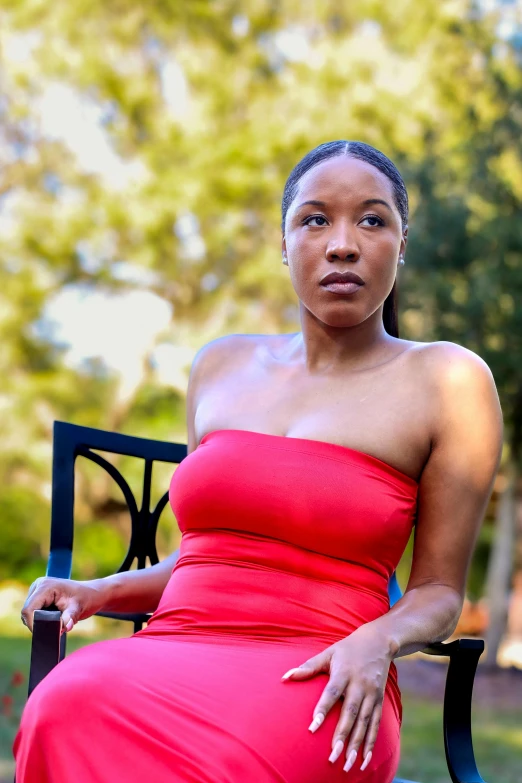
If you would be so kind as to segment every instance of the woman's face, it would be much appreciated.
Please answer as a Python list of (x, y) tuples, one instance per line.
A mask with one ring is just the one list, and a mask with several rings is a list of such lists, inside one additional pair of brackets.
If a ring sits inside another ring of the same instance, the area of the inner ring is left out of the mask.
[[(301, 178), (296, 196), (287, 212), (283, 242), (283, 255), (287, 260), (293, 286), (303, 305), (320, 320), (330, 326), (354, 326), (364, 321), (379, 309), (390, 292), (395, 280), (399, 255), (404, 254), (407, 238), (407, 228), (402, 229), (400, 214), (395, 204), (391, 181), (375, 167), (361, 160), (343, 155), (331, 158), (315, 166)], [(321, 285), (321, 280), (332, 272), (352, 271), (365, 282), (352, 293), (334, 292)]]

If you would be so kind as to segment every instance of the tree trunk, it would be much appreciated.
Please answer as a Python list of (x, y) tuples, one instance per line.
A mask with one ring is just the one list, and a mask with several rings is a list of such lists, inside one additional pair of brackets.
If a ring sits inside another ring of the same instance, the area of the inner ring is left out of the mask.
[(489, 619), (486, 641), (486, 650), (485, 665), (493, 667), (497, 665), (498, 650), (506, 630), (513, 563), (515, 519), (516, 507), (515, 501), (517, 472), (514, 463), (507, 464), (505, 477), (506, 481), (505, 487), (497, 503), (495, 534), (489, 559), (486, 591)]

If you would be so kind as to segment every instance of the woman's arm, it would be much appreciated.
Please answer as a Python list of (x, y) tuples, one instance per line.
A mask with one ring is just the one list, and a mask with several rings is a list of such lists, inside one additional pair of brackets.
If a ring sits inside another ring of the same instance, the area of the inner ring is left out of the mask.
[(322, 672), (329, 673), (329, 680), (313, 712), (311, 731), (317, 730), (334, 704), (344, 695), (344, 702), (332, 742), (332, 763), (338, 758), (348, 738), (346, 770), (351, 767), (359, 750), (363, 748), (364, 767), (369, 763), (379, 727), (386, 682), (392, 659), (422, 649), (430, 643), (446, 639), (454, 630), (461, 612), (470, 561), (500, 460), (503, 436), (502, 416), (496, 388), (489, 368), (477, 355), (452, 343), (436, 343), (426, 348), (418, 377), (428, 381), (429, 408), (432, 412), (431, 430), (432, 449), (419, 483), (418, 505), (412, 568), (405, 594), (388, 613), (360, 627), (349, 636), (284, 675), (287, 680), (303, 680)]
[(102, 593), (103, 597), (103, 605), (101, 611), (107, 612), (136, 613), (142, 613), (154, 612), (157, 607), (162, 594), (170, 578), (172, 570), (179, 556), (179, 552), (174, 552), (162, 561), (154, 566), (143, 569), (117, 573), (103, 578), (92, 580), (88, 584)]
[(478, 356), (454, 344), (440, 343), (432, 346), (431, 366), (428, 370), (436, 386), (432, 451), (422, 474), (419, 486), (418, 511), (411, 573), (404, 595), (387, 614), (370, 624), (373, 630), (386, 637), (393, 658), (421, 650), (430, 643), (447, 639), (454, 631), (461, 613), (470, 562), (500, 461), (503, 437), (502, 415), (495, 385), (489, 368)]
[(111, 612), (147, 613), (155, 611), (178, 556), (177, 551), (157, 565), (144, 569), (114, 574), (104, 578), (83, 581), (50, 577), (40, 577), (31, 586), (21, 613), (24, 624), (33, 631), (33, 615), (35, 610), (54, 605), (62, 612), (62, 621), (65, 631), (69, 632), (77, 622), (102, 611)]

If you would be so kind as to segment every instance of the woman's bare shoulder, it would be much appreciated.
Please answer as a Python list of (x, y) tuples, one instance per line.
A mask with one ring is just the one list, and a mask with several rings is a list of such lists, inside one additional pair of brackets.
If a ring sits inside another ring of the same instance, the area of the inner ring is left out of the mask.
[(495, 422), (496, 431), (500, 438), (502, 429), (502, 414), (498, 392), (493, 375), (489, 366), (477, 353), (458, 344), (447, 341), (425, 343), (418, 353), (418, 362), (415, 375), (422, 379), (424, 392), (430, 401), (433, 432), (436, 438), (445, 429), (457, 432), (456, 421), (464, 421), (480, 430), (481, 420), (489, 419)]
[(444, 384), (445, 380), (449, 382), (460, 379), (465, 382), (480, 378), (487, 378), (493, 382), (493, 377), (489, 366), (478, 354), (463, 346), (449, 341), (436, 341), (427, 343), (417, 342), (412, 344), (413, 352), (424, 367), (435, 379), (439, 378)]
[(206, 379), (222, 372), (228, 372), (236, 366), (244, 366), (245, 361), (251, 357), (259, 346), (263, 345), (279, 335), (245, 334), (228, 334), (214, 339), (203, 345), (197, 352), (194, 357), (191, 370), (191, 375)]
[(226, 356), (238, 350), (245, 351), (252, 351), (260, 346), (267, 345), (277, 345), (286, 341), (295, 336), (294, 334), (260, 334), (241, 333), (237, 334), (230, 334), (222, 336), (210, 341), (201, 347), (196, 355), (215, 355)]

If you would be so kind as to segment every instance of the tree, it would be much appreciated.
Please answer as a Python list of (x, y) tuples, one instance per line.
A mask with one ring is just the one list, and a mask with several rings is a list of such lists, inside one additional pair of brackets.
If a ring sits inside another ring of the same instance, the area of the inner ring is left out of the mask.
[[(4, 307), (3, 346), (4, 394), (13, 436), (4, 447), (4, 465), (17, 461), (17, 436), (41, 451), (26, 468), (45, 503), (50, 422), (55, 417), (142, 433), (155, 431), (155, 413), (160, 407), (167, 430), (168, 404), (175, 404), (176, 417), (165, 437), (183, 434), (183, 405), (171, 389), (161, 387), (153, 367), (154, 345), (144, 351), (141, 375), (123, 390), (119, 379), (96, 360), (79, 372), (66, 366), (64, 349), (56, 345), (38, 320), (51, 296), (68, 285), (118, 292), (145, 287), (172, 305), (172, 327), (156, 339), (182, 354), (177, 392), (181, 392), (193, 353), (207, 340), (230, 331), (287, 331), (299, 328), (295, 294), (280, 259), (279, 203), (285, 179), (301, 155), (320, 142), (337, 138), (363, 139), (394, 158), (406, 177), (412, 203), (411, 231), (401, 293), (403, 335), (418, 340), (451, 339), (479, 352), (492, 367), (502, 399), (511, 454), (515, 461), (522, 428), (520, 362), (521, 229), (517, 218), (522, 190), (518, 146), (522, 121), (520, 59), (516, 26), (508, 39), (499, 38), (499, 12), (485, 13), (471, 3), (400, 0), (392, 6), (358, 0), (349, 4), (266, 0), (165, 2), (69, 3), (59, 0), (49, 7), (27, 0), (10, 0), (2, 5), (0, 43), (3, 53), (1, 134), (3, 213), (10, 215), (9, 230), (0, 234)], [(78, 142), (85, 127), (95, 140), (97, 154), (90, 157)]]

